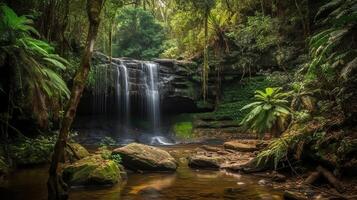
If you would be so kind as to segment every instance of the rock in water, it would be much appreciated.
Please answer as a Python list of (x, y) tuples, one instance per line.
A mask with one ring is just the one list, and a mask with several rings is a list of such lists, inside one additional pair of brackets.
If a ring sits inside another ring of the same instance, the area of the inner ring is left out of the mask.
[(229, 141), (224, 143), (224, 147), (225, 149), (229, 149), (237, 151), (248, 152), (253, 152), (257, 150), (256, 145), (252, 144), (245, 144), (241, 142), (237, 141)]
[(106, 160), (101, 157), (101, 155), (95, 155), (91, 156), (88, 156), (71, 164), (65, 166), (62, 173), (63, 180), (67, 183), (72, 186), (85, 185), (113, 185), (121, 180), (120, 171), (118, 164), (114, 161), (110, 160)]
[(126, 146), (113, 150), (112, 154), (118, 154), (121, 156), (123, 165), (127, 168), (133, 170), (138, 171), (175, 171), (177, 168), (177, 163), (175, 159), (167, 152), (158, 148), (150, 146), (137, 143), (132, 143)]
[(216, 156), (198, 155), (191, 155), (188, 159), (189, 162), (188, 165), (193, 168), (207, 168), (216, 169), (220, 168), (220, 165), (224, 162), (224, 158), (223, 158), (220, 156)]

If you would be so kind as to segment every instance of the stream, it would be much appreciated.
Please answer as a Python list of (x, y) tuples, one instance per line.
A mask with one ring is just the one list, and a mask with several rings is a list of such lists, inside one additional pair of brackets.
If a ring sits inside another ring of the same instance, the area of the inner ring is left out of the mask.
[[(73, 200), (168, 200), (188, 200), (233, 199), (256, 200), (256, 199), (277, 200), (283, 199), (281, 192), (276, 191), (269, 187), (260, 185), (258, 178), (248, 175), (243, 175), (233, 174), (222, 171), (200, 170), (190, 169), (187, 165), (186, 155), (198, 145), (175, 145), (171, 146), (162, 146), (160, 147), (170, 152), (179, 162), (177, 173), (128, 173), (128, 179), (111, 187), (82, 187), (72, 188), (70, 192), (70, 199)], [(16, 173), (12, 173), (5, 184), (5, 189), (0, 190), (0, 196), (6, 199), (21, 200), (45, 200), (47, 196), (46, 180), (47, 181), (48, 166), (39, 166), (35, 167), (17, 170)]]

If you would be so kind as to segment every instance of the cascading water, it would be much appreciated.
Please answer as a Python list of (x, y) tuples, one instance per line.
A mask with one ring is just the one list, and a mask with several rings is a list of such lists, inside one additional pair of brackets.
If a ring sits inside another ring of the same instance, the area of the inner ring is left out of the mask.
[(116, 77), (115, 81), (116, 83), (115, 92), (117, 100), (116, 99), (118, 110), (118, 112), (120, 116), (122, 126), (124, 127), (123, 131), (127, 134), (129, 126), (130, 108), (130, 92), (129, 83), (128, 79), (129, 79), (127, 67), (126, 65), (120, 62), (120, 64), (115, 64), (116, 70)]
[(153, 62), (112, 58), (112, 63), (108, 63), (106, 59), (101, 60), (102, 64), (98, 64), (93, 67), (95, 79), (93, 104), (94, 120), (91, 125), (96, 127), (95, 131), (98, 132), (102, 131), (108, 133), (117, 138), (120, 143), (124, 143), (136, 141), (156, 145), (167, 145), (174, 144), (171, 139), (165, 137), (160, 128), (161, 119), (160, 118), (160, 88), (159, 65)]
[(99, 65), (94, 68), (94, 74), (96, 81), (94, 87), (94, 98), (93, 111), (97, 114), (105, 114), (107, 109), (107, 101), (108, 75), (108, 70), (107, 72), (108, 65), (106, 64), (101, 64), (103, 65)]
[(155, 133), (159, 133), (160, 119), (160, 97), (158, 85), (158, 65), (155, 63), (144, 63), (146, 74), (146, 99), (148, 112), (148, 116), (151, 121), (152, 125), (152, 128)]

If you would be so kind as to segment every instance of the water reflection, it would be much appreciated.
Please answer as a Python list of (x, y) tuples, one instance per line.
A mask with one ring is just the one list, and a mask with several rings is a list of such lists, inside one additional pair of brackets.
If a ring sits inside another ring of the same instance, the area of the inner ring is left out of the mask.
[(134, 186), (129, 189), (131, 191), (127, 192), (131, 195), (137, 195), (138, 193), (142, 193), (145, 191), (150, 191), (148, 190), (155, 191), (160, 191), (171, 186), (175, 182), (176, 176), (174, 175), (175, 176), (168, 175), (170, 176), (160, 178), (156, 177), (152, 177), (151, 180), (148, 180), (138, 184), (139, 185)]
[[(281, 193), (273, 190), (266, 186), (257, 184), (259, 180), (251, 176), (233, 174), (223, 171), (196, 170), (192, 170), (188, 167), (186, 162), (181, 162), (179, 167), (176, 173), (146, 173), (142, 174), (132, 173), (128, 174), (128, 180), (112, 187), (95, 187), (71, 189), (70, 196), (70, 200), (168, 200), (213, 200), (240, 199), (249, 200), (264, 199), (279, 200), (283, 199)], [(25, 199), (28, 200), (45, 200), (47, 196), (47, 190), (46, 186), (48, 167), (42, 168), (19, 170), (10, 177), (5, 189), (6, 191), (0, 190), (0, 194), (1, 198), (19, 200)], [(187, 147), (169, 147), (174, 151), (177, 158), (186, 156), (187, 152)]]

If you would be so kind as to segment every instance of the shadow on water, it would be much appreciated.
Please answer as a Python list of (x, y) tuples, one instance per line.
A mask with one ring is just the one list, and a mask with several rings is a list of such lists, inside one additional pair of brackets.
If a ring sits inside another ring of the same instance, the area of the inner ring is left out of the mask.
[[(112, 187), (94, 187), (72, 188), (70, 195), (70, 200), (169, 200), (179, 200), (242, 199), (246, 200), (265, 199), (274, 199), (278, 200), (283, 199), (280, 192), (275, 191), (268, 187), (259, 185), (258, 181), (255, 177), (244, 175), (233, 175), (223, 171), (193, 170), (188, 167), (186, 157), (189, 151), (198, 146), (195, 145), (173, 145), (175, 146), (161, 147), (170, 152), (179, 162), (179, 167), (176, 173), (129, 173), (127, 180)], [(46, 199), (47, 191), (46, 185), (48, 168), (46, 166), (34, 168), (18, 170), (9, 177), (5, 185), (5, 189), (0, 190), (0, 196), (6, 199), (23, 200), (21, 199), (32, 200), (39, 200)]]

